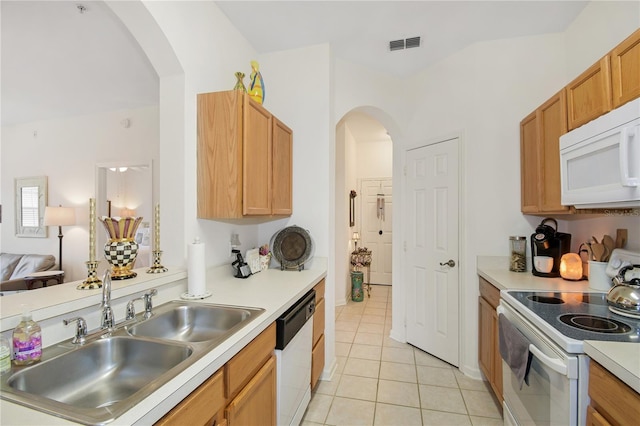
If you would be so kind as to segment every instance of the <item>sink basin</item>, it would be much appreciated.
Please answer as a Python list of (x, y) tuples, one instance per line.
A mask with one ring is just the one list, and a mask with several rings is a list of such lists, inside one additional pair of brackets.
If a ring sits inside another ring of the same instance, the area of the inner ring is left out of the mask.
[(8, 390), (29, 394), (43, 408), (56, 414), (61, 407), (68, 414), (83, 422), (88, 420), (84, 416), (88, 415), (91, 423), (106, 421), (126, 411), (145, 396), (140, 390), (151, 391), (170, 379), (174, 374), (166, 374), (188, 358), (193, 352), (191, 346), (131, 338), (127, 336), (117, 336), (97, 340), (42, 362), (16, 372), (7, 380)]
[(137, 322), (122, 324), (107, 334), (93, 333), (89, 341), (81, 346), (71, 345), (70, 340), (44, 349), (42, 362), (24, 367), (13, 366), (11, 370), (1, 375), (0, 384), (0, 398), (79, 423), (88, 424), (107, 424), (122, 415), (216, 347), (262, 313), (265, 309), (195, 303), (184, 301), (174, 301), (155, 307), (151, 318), (144, 320), (142, 313), (138, 317)]
[(263, 309), (207, 304), (198, 304), (183, 302), (169, 302), (154, 310), (154, 316), (147, 320), (127, 328), (130, 335), (137, 336), (194, 343), (203, 342), (209, 342), (222, 339), (229, 336), (264, 311)]

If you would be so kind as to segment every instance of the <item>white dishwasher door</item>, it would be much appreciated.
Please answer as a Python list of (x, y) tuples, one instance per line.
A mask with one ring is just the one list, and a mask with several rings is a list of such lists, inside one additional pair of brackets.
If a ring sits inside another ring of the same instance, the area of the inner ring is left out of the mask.
[(310, 400), (311, 359), (312, 351), (313, 317), (311, 317), (292, 339), (283, 350), (276, 350), (278, 382), (277, 386), (278, 426), (299, 425)]

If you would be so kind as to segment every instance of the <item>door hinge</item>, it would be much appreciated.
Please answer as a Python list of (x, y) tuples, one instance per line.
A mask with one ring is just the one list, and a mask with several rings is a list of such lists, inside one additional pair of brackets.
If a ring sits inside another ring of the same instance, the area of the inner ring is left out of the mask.
[(403, 172), (404, 176), (407, 176), (407, 167), (405, 164), (403, 167)]
[(403, 242), (403, 249), (406, 253), (407, 249), (407, 244), (406, 240), (404, 241)]

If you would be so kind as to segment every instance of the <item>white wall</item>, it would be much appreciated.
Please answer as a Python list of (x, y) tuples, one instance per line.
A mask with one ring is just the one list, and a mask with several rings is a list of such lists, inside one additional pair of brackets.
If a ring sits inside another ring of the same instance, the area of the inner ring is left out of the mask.
[(393, 150), (393, 144), (391, 140), (357, 140), (357, 160), (356, 162), (358, 178), (379, 178), (392, 176)]
[[(88, 229), (89, 217), (88, 208), (89, 198), (96, 197), (96, 164), (130, 159), (145, 160), (150, 163), (159, 159), (158, 107), (143, 108), (7, 126), (2, 127), (2, 187), (3, 223), (1, 239), (2, 252), (51, 254), (58, 258), (58, 229), (50, 226), (47, 239), (15, 237), (14, 190), (14, 178), (33, 176), (48, 176), (48, 205), (75, 207), (77, 226), (63, 227), (63, 265), (66, 281), (85, 279), (88, 274), (84, 263), (89, 257)], [(127, 117), (132, 124), (126, 129), (120, 122)], [(96, 247), (96, 253), (100, 258), (101, 248)], [(97, 232), (104, 232), (98, 223)]]
[(567, 83), (576, 77), (602, 57), (640, 26), (640, 1), (591, 1), (565, 32)]
[[(408, 132), (406, 148), (437, 140), (444, 135), (459, 135), (461, 139), (461, 164), (463, 171), (460, 227), (462, 240), (459, 258), (461, 286), (461, 345), (460, 368), (469, 375), (478, 376), (477, 359), (477, 276), (475, 259), (479, 255), (507, 255), (509, 234), (531, 234), (531, 226), (520, 212), (519, 122), (527, 114), (561, 87), (564, 77), (563, 39), (560, 34), (478, 43), (453, 55), (413, 78), (415, 109)], [(394, 198), (402, 189), (395, 185)]]
[[(350, 227), (350, 211), (351, 199), (350, 194), (353, 189), (360, 196), (357, 184), (357, 144), (344, 119), (337, 125), (336, 136), (336, 171), (340, 170), (342, 176), (341, 180), (336, 177), (336, 245), (335, 249), (336, 257), (336, 286), (335, 299), (337, 305), (344, 305), (350, 297), (351, 292), (350, 273), (351, 268), (349, 254), (355, 248), (351, 238), (352, 234), (358, 227)], [(354, 199), (355, 213), (357, 218), (358, 206), (358, 196)]]

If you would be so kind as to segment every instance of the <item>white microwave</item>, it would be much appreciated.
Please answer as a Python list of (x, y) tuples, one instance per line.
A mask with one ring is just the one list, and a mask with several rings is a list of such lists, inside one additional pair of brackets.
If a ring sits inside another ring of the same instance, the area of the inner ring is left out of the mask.
[(624, 208), (640, 206), (640, 99), (636, 99), (560, 137), (561, 191), (561, 204), (572, 205), (578, 208)]

